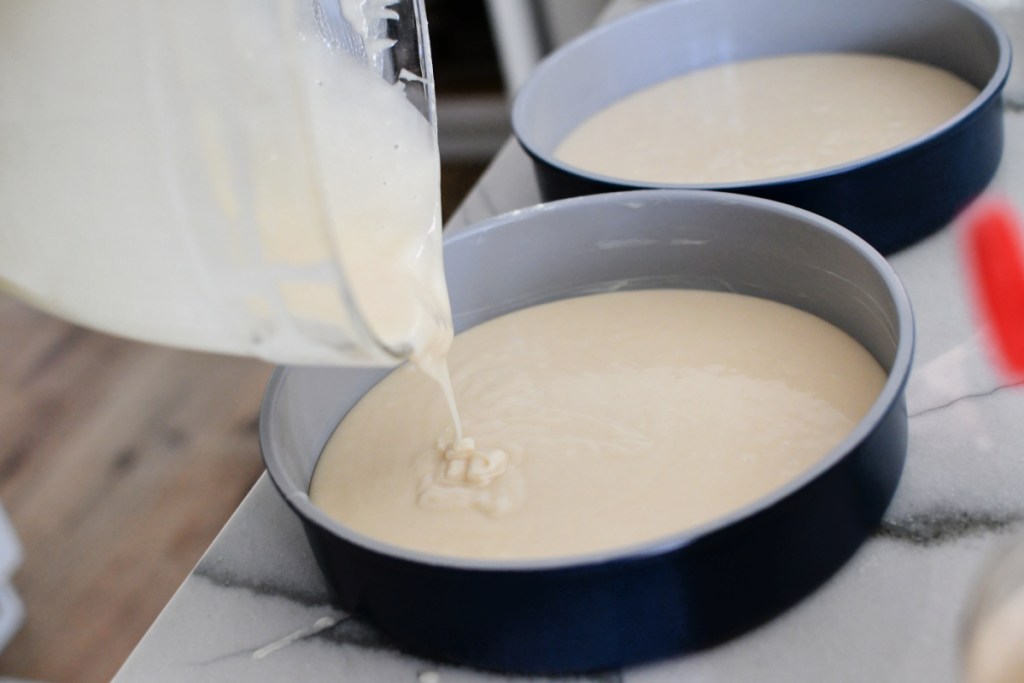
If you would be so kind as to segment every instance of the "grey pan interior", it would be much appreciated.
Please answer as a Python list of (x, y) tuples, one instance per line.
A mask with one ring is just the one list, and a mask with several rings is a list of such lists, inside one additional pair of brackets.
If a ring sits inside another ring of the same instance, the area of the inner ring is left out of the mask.
[(556, 202), (497, 217), (445, 240), (445, 266), (458, 331), (509, 311), (568, 296), (612, 290), (660, 287), (685, 287), (737, 292), (777, 300), (816, 314), (852, 334), (889, 370), (889, 379), (879, 399), (857, 429), (818, 466), (790, 484), (728, 517), (655, 543), (612, 553), (515, 563), (449, 559), (400, 549), (359, 535), (328, 519), (309, 502), (306, 492), (318, 456), (330, 433), (347, 411), (387, 371), (314, 368), (280, 369), (270, 383), (261, 416), (261, 444), (270, 474), (290, 504), (313, 523), (369, 548), (432, 564), (471, 567), (533, 568), (603, 561), (622, 552), (653, 553), (764, 507), (815, 477), (861, 440), (899, 395), (909, 373), (913, 344), (912, 313), (904, 290), (886, 261), (860, 239), (833, 223), (802, 210), (762, 199), (705, 191), (659, 190), (599, 195)]

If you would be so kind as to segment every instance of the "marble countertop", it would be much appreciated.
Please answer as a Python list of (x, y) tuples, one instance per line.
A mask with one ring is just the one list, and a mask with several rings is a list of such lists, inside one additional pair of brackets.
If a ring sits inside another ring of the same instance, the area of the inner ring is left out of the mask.
[[(565, 680), (650, 683), (686, 680), (691, 682), (782, 681), (926, 681), (940, 683), (956, 681), (959, 637), (970, 591), (992, 551), (1024, 528), (1024, 389), (1005, 385), (992, 370), (964, 294), (956, 225), (890, 258), (914, 304), (918, 334), (915, 366), (907, 390), (911, 442), (902, 482), (882, 525), (846, 566), (810, 597), (762, 627), (711, 650), (640, 667)], [(264, 474), (119, 672), (116, 683), (179, 681), (305, 681), (444, 682), (525, 680), (460, 668), (407, 655), (368, 626), (333, 607), (298, 522)], [(512, 142), (504, 148), (447, 227), (450, 231), (498, 213), (536, 203), (539, 198), (527, 157)], [(1024, 207), (1024, 109), (1006, 106), (1007, 148), (993, 187)]]

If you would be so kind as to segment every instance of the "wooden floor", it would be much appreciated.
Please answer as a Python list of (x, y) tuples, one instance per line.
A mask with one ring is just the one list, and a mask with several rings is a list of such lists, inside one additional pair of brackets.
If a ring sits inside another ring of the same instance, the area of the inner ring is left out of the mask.
[(59, 322), (6, 297), (0, 299), (0, 496), (26, 548), (26, 560), (14, 583), (27, 607), (27, 623), (0, 658), (1, 674), (50, 681), (108, 681), (262, 470), (256, 437), (257, 411), (271, 368), (257, 362), (169, 350), (120, 340)]
[[(14, 582), (27, 607), (27, 623), (0, 657), (0, 675), (47, 681), (85, 683), (109, 681), (263, 469), (257, 444), (257, 411), (272, 368), (256, 361), (177, 351), (125, 341), (70, 325), (0, 294), (0, 501), (8, 512), (26, 549), (26, 559)], [(456, 167), (445, 170), (445, 207), (453, 207), (479, 173), (480, 167)]]

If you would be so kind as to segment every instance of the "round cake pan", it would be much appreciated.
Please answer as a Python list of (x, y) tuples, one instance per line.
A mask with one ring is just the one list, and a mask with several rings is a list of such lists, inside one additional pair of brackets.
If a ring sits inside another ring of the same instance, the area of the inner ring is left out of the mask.
[(261, 412), (260, 441), (267, 468), (280, 493), (302, 521), (316, 557), (339, 606), (365, 619), (412, 652), (495, 670), (554, 673), (596, 670), (654, 659), (707, 646), (744, 631), (782, 611), (819, 586), (851, 556), (881, 518), (897, 486), (906, 452), (907, 424), (904, 395), (913, 349), (912, 310), (903, 288), (886, 261), (866, 243), (834, 223), (803, 210), (762, 199), (717, 192), (662, 190), (615, 193), (560, 201), (497, 217), (447, 238), (443, 252), (457, 330), (524, 307), (571, 296), (612, 290), (672, 287), (730, 291), (779, 301), (813, 313), (848, 332), (872, 353), (889, 375), (880, 395), (853, 432), (815, 466), (780, 489), (716, 521), (650, 542), (612, 551), (552, 559), (513, 561), (457, 559), (407, 550), (362, 535), (325, 516), (306, 495), (320, 451), (342, 417), (387, 371), (360, 369), (292, 368), (279, 370), (271, 380)]
[[(1002, 91), (1010, 67), (1010, 45), (1004, 31), (979, 7), (957, 0), (681, 0), (666, 2), (591, 31), (548, 57), (518, 92), (511, 115), (514, 134), (533, 161), (544, 200), (628, 189), (664, 187), (725, 190), (777, 200), (818, 213), (856, 232), (883, 253), (893, 252), (941, 228), (985, 188), (997, 169), (1003, 149)], [(811, 52), (864, 52), (897, 56), (944, 68), (981, 90), (971, 104), (942, 127), (889, 151), (823, 170), (761, 181), (691, 185), (638, 182), (588, 172), (555, 159), (553, 155), (560, 141), (587, 118), (633, 92), (687, 72), (724, 63), (782, 54)]]

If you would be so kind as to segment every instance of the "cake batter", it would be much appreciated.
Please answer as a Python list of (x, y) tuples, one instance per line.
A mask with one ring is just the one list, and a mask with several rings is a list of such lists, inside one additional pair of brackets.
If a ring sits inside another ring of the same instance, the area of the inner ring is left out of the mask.
[(980, 91), (947, 71), (918, 62), (881, 55), (835, 53), (789, 55), (732, 63), (689, 73), (632, 94), (592, 116), (567, 136), (554, 153), (559, 160), (584, 170), (617, 178), (658, 183), (728, 183), (782, 177), (836, 166), (891, 149), (934, 130), (963, 110)]
[(885, 372), (864, 348), (834, 326), (795, 308), (749, 296), (693, 290), (651, 290), (610, 293), (557, 301), (497, 318), (457, 335), (448, 358), (466, 439), (453, 434), (448, 408), (436, 384), (412, 366), (401, 367), (372, 389), (346, 416), (326, 446), (311, 483), (311, 500), (339, 522), (375, 539), (436, 554), (478, 558), (534, 558), (569, 555), (615, 548), (668, 535), (723, 516), (778, 488), (815, 464), (847, 435), (872, 405), (885, 381)]

